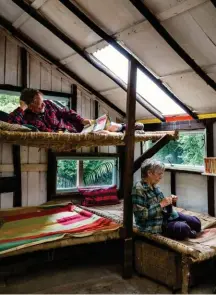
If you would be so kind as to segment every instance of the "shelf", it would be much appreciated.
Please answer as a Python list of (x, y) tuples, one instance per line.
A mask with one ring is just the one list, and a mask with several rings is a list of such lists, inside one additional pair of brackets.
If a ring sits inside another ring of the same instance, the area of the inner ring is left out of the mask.
[(216, 176), (216, 174), (210, 173), (202, 173), (202, 175), (209, 176)]

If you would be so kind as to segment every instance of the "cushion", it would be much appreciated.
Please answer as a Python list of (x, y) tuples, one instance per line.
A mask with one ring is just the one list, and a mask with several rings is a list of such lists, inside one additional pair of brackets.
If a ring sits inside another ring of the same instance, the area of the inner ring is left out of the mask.
[(110, 205), (114, 205), (119, 203), (119, 200), (117, 194), (117, 189), (116, 185), (111, 187), (105, 188), (92, 188), (88, 189), (82, 188), (78, 188), (79, 192), (81, 193), (84, 198), (82, 202), (82, 205), (87, 207), (96, 206)]
[(0, 121), (2, 121), (7, 122), (8, 120), (9, 114), (5, 113), (7, 112), (0, 111)]
[(18, 131), (27, 132), (31, 131), (31, 129), (27, 127), (17, 124), (12, 124), (2, 121), (0, 121), (0, 130), (9, 131)]

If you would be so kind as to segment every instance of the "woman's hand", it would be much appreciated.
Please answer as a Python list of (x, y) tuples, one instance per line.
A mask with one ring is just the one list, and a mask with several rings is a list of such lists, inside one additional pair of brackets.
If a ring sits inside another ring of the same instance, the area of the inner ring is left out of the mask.
[(172, 197), (166, 197), (160, 202), (160, 206), (163, 208), (167, 206), (172, 204)]

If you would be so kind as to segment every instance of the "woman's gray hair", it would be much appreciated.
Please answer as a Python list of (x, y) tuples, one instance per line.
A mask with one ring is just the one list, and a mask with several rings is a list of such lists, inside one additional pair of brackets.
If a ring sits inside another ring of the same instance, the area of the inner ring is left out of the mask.
[(144, 178), (148, 177), (148, 171), (156, 172), (154, 171), (159, 170), (165, 171), (163, 170), (165, 170), (165, 166), (162, 162), (155, 160), (151, 159), (147, 159), (142, 163), (141, 168), (141, 174), (142, 178)]

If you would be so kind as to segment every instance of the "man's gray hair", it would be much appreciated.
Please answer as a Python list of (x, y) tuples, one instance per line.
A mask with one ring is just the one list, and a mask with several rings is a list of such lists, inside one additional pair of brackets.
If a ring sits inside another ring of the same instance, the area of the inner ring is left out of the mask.
[(159, 170), (165, 171), (163, 170), (165, 170), (165, 166), (162, 162), (155, 160), (151, 159), (147, 159), (142, 163), (141, 168), (141, 174), (142, 178), (144, 178), (148, 177), (148, 171), (156, 172), (154, 171)]

